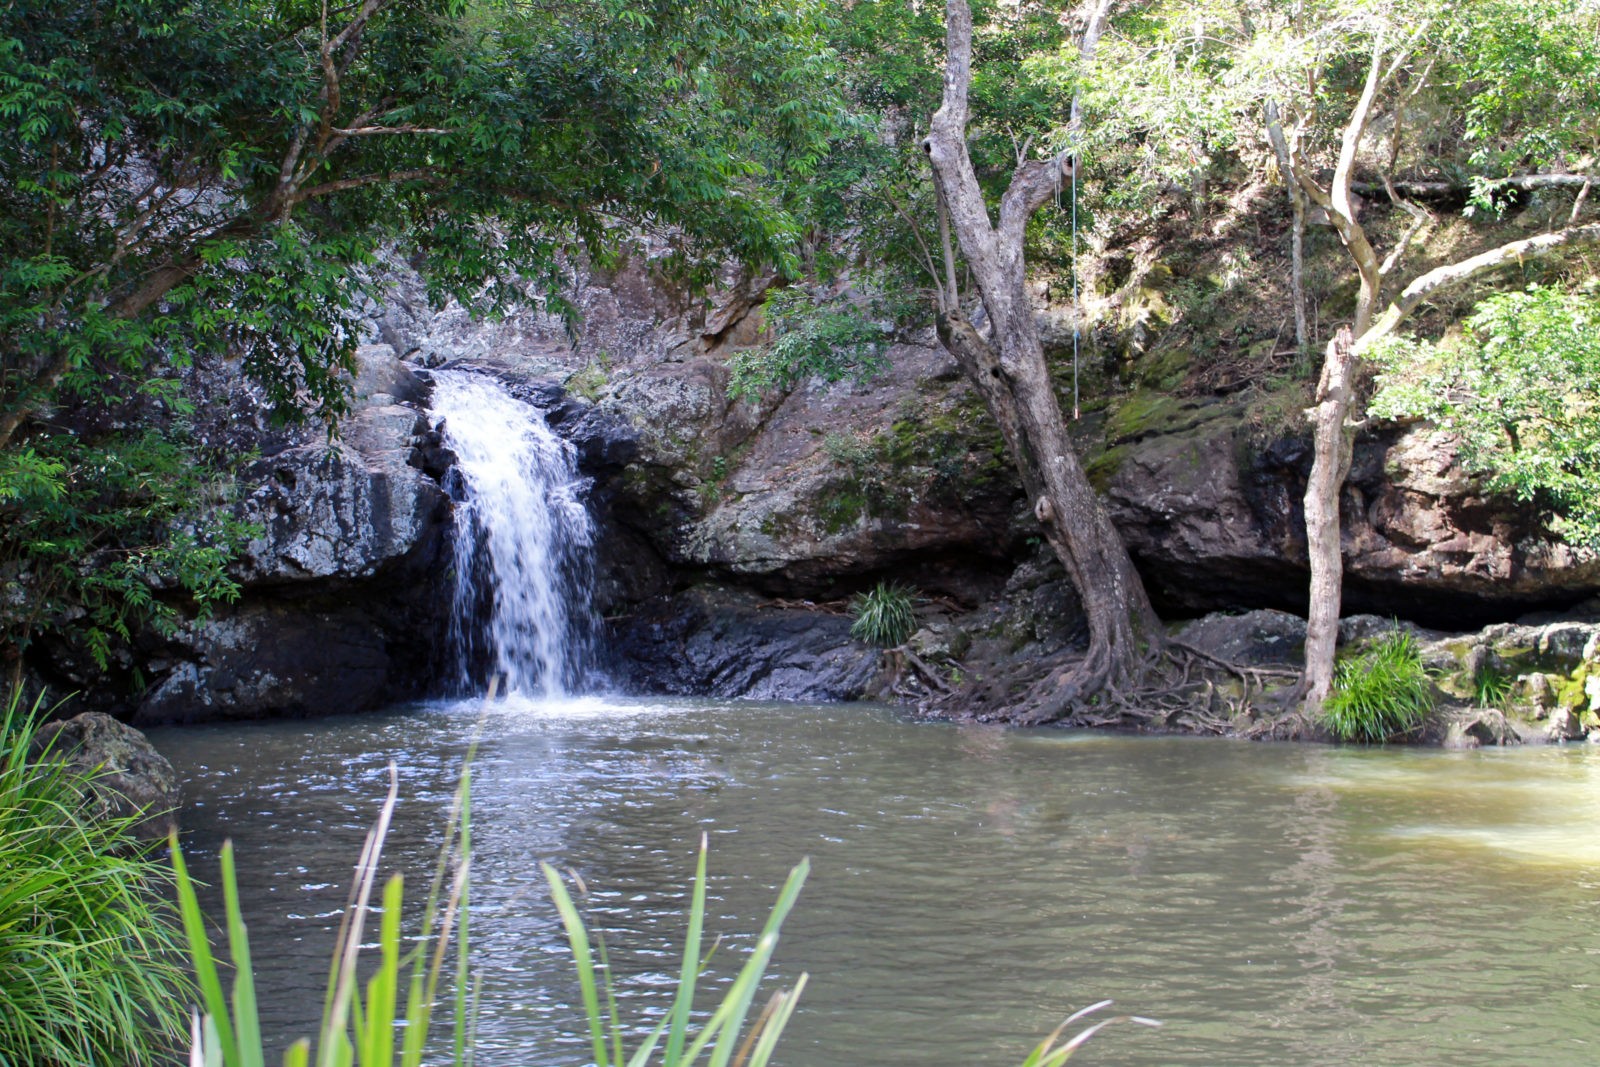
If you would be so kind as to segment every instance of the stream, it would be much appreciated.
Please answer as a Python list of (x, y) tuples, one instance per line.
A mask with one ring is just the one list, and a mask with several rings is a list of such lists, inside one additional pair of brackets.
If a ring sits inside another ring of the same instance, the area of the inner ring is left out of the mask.
[(813, 873), (784, 932), (767, 989), (808, 972), (811, 980), (776, 1058), (783, 1067), (1016, 1067), (1034, 1043), (1073, 1010), (1105, 998), (1166, 1025), (1109, 1027), (1074, 1061), (1101, 1064), (1587, 1064), (1600, 1060), (1600, 842), (1588, 825), (1600, 802), (1600, 752), (1589, 746), (1459, 752), (1290, 745), (913, 723), (875, 705), (813, 706), (585, 698), (546, 702), (519, 697), (426, 703), (361, 717), (154, 729), (149, 736), (186, 779), (186, 849), (207, 878), (223, 837), (234, 839), (269, 1036), (280, 1046), (314, 1028), (350, 869), (396, 762), (402, 794), (386, 859), (420, 896), (464, 759), (474, 741), (472, 959), (482, 982), (477, 1062), (485, 1067), (589, 1063), (571, 959), (537, 866), (544, 859), (582, 874), (589, 917), (611, 949), (622, 1010), (637, 1034), (646, 1032), (670, 1002), (697, 840), (711, 838), (709, 938), (722, 935), (707, 981), (727, 981), (794, 862), (809, 855)]

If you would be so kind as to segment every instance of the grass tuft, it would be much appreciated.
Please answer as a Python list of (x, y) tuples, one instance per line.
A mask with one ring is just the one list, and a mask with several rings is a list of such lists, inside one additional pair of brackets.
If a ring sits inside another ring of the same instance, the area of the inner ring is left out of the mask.
[(1332, 690), (1322, 708), (1321, 725), (1340, 740), (1379, 743), (1417, 730), (1433, 707), (1433, 688), (1413, 634), (1396, 629), (1378, 638), (1366, 651), (1338, 663)]
[(857, 639), (886, 648), (901, 645), (916, 629), (912, 590), (897, 583), (881, 582), (866, 594), (859, 594), (850, 602), (853, 621), (850, 634)]
[(0, 720), (0, 1001), (0, 1064), (97, 1067), (164, 1063), (188, 1029), (184, 1011), (190, 989), (181, 966), (174, 918), (161, 898), (167, 882), (163, 867), (131, 833), (140, 816), (101, 818), (84, 801), (86, 782), (60, 761), (31, 759), (41, 718), (39, 704), (24, 712), (19, 691), (12, 691)]

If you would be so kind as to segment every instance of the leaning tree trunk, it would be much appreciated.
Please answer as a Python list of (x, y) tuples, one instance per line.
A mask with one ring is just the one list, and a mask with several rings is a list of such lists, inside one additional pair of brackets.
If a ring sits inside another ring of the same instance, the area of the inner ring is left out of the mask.
[[(1053, 387), (1025, 287), (1023, 243), (1028, 218), (1060, 188), (1069, 155), (1021, 162), (1002, 201), (998, 225), (993, 225), (966, 148), (967, 95), (971, 74), (971, 12), (966, 0), (947, 0), (947, 63), (943, 102), (924, 141), (939, 198), (979, 293), (991, 330), (986, 338), (963, 316), (955, 291), (941, 293), (940, 336), (984, 401), (1000, 429), (1047, 538), (1082, 600), (1091, 638), (1085, 659), (1041, 681), (1018, 710), (1020, 720), (1043, 721), (1059, 718), (1108, 688), (1114, 690), (1135, 679), (1149, 656), (1165, 647), (1165, 638), (1137, 572), (1074, 453)], [(1110, 3), (1103, 0), (1085, 33), (1084, 52), (1091, 55)]]

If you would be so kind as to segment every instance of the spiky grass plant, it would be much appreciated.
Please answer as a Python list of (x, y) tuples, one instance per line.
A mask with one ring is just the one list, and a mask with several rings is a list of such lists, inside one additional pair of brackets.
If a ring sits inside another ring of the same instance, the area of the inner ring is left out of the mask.
[[(284, 1053), (284, 1067), (351, 1067), (420, 1067), (455, 928), (454, 1064), (469, 1063), (471, 981), (467, 969), (467, 917), (470, 876), (470, 777), (464, 774), (422, 918), (420, 936), (402, 939), (400, 924), (404, 880), (396, 874), (383, 885), (380, 907), (372, 904), (378, 864), (398, 796), (398, 773), (391, 763), (389, 791), (360, 854), (350, 900), (344, 912), (325, 991), (324, 1012), (315, 1050), (308, 1038), (297, 1041)], [(231, 841), (220, 852), (227, 946), (235, 974), (231, 997), (224, 989), (207, 934), (193, 881), (174, 837), (172, 852), (181, 913), (204, 1010), (193, 1022), (191, 1065), (195, 1067), (264, 1067), (265, 1055), (254, 988), (252, 954), (239, 903)], [(379, 960), (362, 996), (356, 969), (368, 922), (377, 915)]]
[(1516, 680), (1515, 676), (1487, 666), (1475, 674), (1472, 680), (1473, 699), (1480, 708), (1504, 708), (1510, 702)]
[(901, 645), (916, 629), (912, 590), (898, 583), (879, 582), (872, 590), (851, 599), (853, 621), (850, 634), (860, 640), (886, 648)]
[(0, 986), (0, 1064), (98, 1067), (162, 1063), (181, 1042), (190, 988), (182, 968), (174, 916), (162, 901), (166, 869), (131, 832), (140, 815), (123, 818), (89, 817), (83, 799), (87, 783), (61, 761), (34, 751), (42, 707), (23, 710), (19, 691), (12, 690), (0, 724)]
[[(702, 964), (701, 948), (706, 907), (707, 843), (702, 836), (679, 980), (671, 1009), (630, 1055), (625, 1051), (624, 1030), (618, 1015), (603, 939), (595, 939), (595, 947), (560, 873), (547, 863), (542, 866), (574, 954), (596, 1067), (644, 1067), (658, 1047), (662, 1047), (661, 1067), (692, 1067), (708, 1049), (707, 1067), (766, 1067), (808, 979), (802, 973), (793, 989), (776, 992), (741, 1040), (741, 1035), (755, 995), (777, 943), (781, 925), (793, 907), (810, 868), (806, 860), (792, 870), (752, 952), (708, 1019), (697, 1025), (690, 1022)], [(596, 949), (603, 978), (597, 978), (595, 962)]]
[(1323, 705), (1321, 722), (1337, 739), (1378, 744), (1416, 730), (1433, 707), (1433, 689), (1414, 635), (1396, 628), (1378, 638), (1366, 651), (1338, 663), (1331, 693)]
[[(309, 1040), (300, 1040), (285, 1052), (284, 1067), (420, 1067), (442, 974), (454, 940), (454, 1037), (451, 1063), (459, 1067), (472, 1062), (473, 980), (467, 969), (467, 929), (470, 874), (470, 788), (464, 775), (444, 852), (426, 905), (420, 939), (401, 938), (402, 881), (397, 874), (383, 887), (381, 909), (372, 905), (376, 871), (398, 792), (392, 767), (390, 791), (361, 855), (329, 975), (323, 1021), (314, 1050)], [(793, 906), (809, 867), (804, 862), (792, 872), (753, 952), (708, 1018), (701, 1021), (692, 1016), (701, 969), (701, 945), (706, 907), (706, 850), (702, 839), (679, 985), (670, 1012), (631, 1055), (624, 1056), (624, 1038), (601, 938), (591, 937), (560, 875), (547, 864), (543, 866), (576, 961), (597, 1067), (643, 1067), (659, 1047), (661, 1067), (766, 1067), (806, 980), (803, 974), (792, 990), (776, 993), (746, 1031), (745, 1024), (783, 921)], [(265, 1056), (254, 989), (251, 948), (240, 909), (231, 844), (221, 850), (221, 872), (227, 949), (236, 975), (231, 992), (225, 989), (207, 935), (193, 881), (174, 840), (173, 857), (181, 911), (205, 1011), (194, 1021), (192, 1064), (196, 1067), (264, 1067)], [(368, 918), (378, 915), (378, 964), (362, 995), (355, 973)], [(600, 965), (596, 968), (593, 946), (598, 946)]]

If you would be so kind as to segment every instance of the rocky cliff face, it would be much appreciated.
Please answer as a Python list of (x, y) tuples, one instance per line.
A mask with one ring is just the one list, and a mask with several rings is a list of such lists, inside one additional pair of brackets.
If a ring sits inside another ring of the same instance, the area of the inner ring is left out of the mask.
[[(1310, 461), (1309, 441), (1297, 433), (1281, 431), (1263, 440), (1242, 402), (1157, 400), (1138, 392), (1124, 399), (1107, 423), (1104, 448), (1092, 461), (1116, 520), (1160, 604), (1168, 613), (1191, 616), (1209, 611), (1273, 607), (1304, 613), (1307, 581), (1304, 528), (1300, 505)], [(1452, 439), (1425, 426), (1373, 428), (1359, 436), (1342, 505), (1347, 611), (1396, 615), (1439, 626), (1468, 627), (1511, 618), (1525, 611), (1571, 605), (1600, 587), (1600, 560), (1549, 537), (1530, 510), (1506, 499), (1487, 497), (1457, 463)]]
[[(438, 443), (422, 408), (423, 386), (385, 345), (361, 349), (352, 412), (331, 439), (318, 427), (278, 436), (235, 423), (234, 433), (266, 453), (243, 472), (238, 512), (261, 531), (231, 568), (244, 590), (241, 600), (202, 623), (191, 624), (149, 652), (144, 671), (151, 683), (135, 703), (133, 721), (145, 723), (364, 710), (420, 690), (428, 682), (440, 629), (438, 607), (443, 577), (439, 562), (449, 509), (434, 451)], [(226, 371), (210, 388), (227, 388)]]
[[(501, 377), (548, 412), (551, 423), (578, 445), (602, 533), (597, 599), (616, 631), (617, 679), (637, 689), (827, 699), (856, 696), (872, 687), (876, 654), (850, 641), (839, 613), (847, 596), (887, 577), (914, 585), (927, 599), (925, 648), (946, 633), (977, 634), (985, 662), (1026, 664), (1077, 639), (1071, 597), (1047, 557), (1035, 558), (1038, 533), (998, 439), (952, 363), (928, 334), (898, 338), (885, 372), (864, 382), (808, 383), (758, 404), (728, 399), (728, 359), (761, 339), (761, 298), (771, 279), (730, 274), (712, 299), (692, 300), (656, 277), (643, 253), (611, 274), (574, 277), (583, 326), (575, 339), (560, 320), (531, 310), (488, 324), (427, 307), (419, 282), (397, 263), (389, 298), (370, 310), (374, 344), (363, 350), (356, 411), (332, 442), (314, 434), (279, 442), (253, 468), (242, 508), (264, 531), (237, 566), (248, 593), (239, 606), (183, 634), (153, 657), (155, 683), (138, 706), (142, 721), (358, 709), (425, 688), (443, 626), (440, 553), (450, 505), (439, 481), (447, 465), (426, 413), (426, 368), (464, 364)], [(1125, 391), (1078, 425), (1085, 457), (1163, 611), (1181, 618), (1219, 609), (1302, 608), (1307, 574), (1299, 507), (1310, 450), (1293, 428), (1265, 434), (1245, 399)], [(1566, 606), (1600, 587), (1600, 564), (1549, 539), (1524, 509), (1482, 495), (1454, 462), (1449, 440), (1420, 427), (1386, 427), (1362, 434), (1344, 503), (1350, 608), (1455, 626), (1510, 619), (1527, 610)]]

